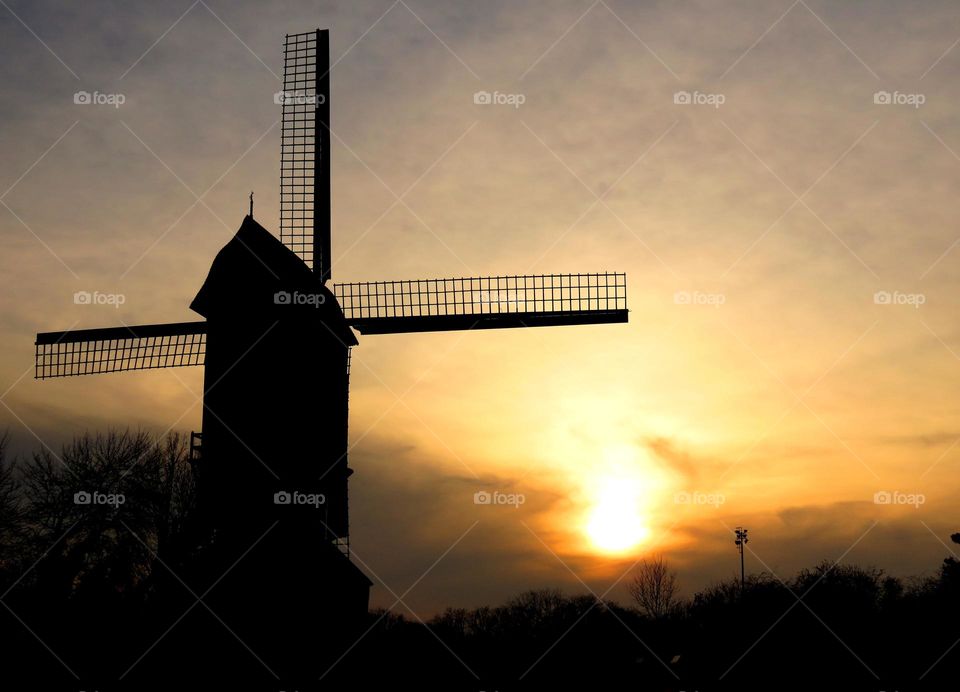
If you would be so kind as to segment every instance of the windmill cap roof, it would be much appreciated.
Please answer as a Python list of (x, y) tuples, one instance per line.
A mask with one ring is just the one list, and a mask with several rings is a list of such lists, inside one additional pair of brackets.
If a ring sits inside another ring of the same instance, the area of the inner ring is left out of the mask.
[(237, 233), (216, 255), (206, 279), (190, 306), (192, 310), (209, 319), (222, 316), (235, 317), (274, 314), (279, 310), (294, 311), (323, 321), (348, 345), (357, 344), (356, 340), (345, 319), (334, 295), (304, 261), (272, 234), (248, 215), (244, 219)]

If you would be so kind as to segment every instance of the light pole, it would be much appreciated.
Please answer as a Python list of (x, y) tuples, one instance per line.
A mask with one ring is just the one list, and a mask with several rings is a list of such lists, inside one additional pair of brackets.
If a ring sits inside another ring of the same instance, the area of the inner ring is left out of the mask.
[(737, 527), (735, 531), (736, 537), (735, 543), (739, 549), (741, 565), (741, 592), (743, 592), (745, 583), (744, 558), (744, 546), (748, 541), (748, 529), (741, 527)]

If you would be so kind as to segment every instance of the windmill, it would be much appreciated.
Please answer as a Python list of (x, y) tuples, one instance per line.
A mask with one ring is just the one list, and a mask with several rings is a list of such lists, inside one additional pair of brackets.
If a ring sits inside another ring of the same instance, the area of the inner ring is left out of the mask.
[(366, 613), (370, 582), (349, 560), (347, 433), (350, 349), (358, 344), (354, 330), (362, 335), (627, 322), (626, 279), (623, 273), (523, 275), (332, 283), (331, 222), (329, 34), (325, 29), (285, 36), (282, 102), (280, 235), (279, 240), (252, 218), (252, 207), (235, 236), (221, 249), (191, 307), (206, 320), (41, 333), (36, 337), (36, 379), (159, 368), (204, 366), (202, 433), (197, 436), (198, 512), (219, 550), (232, 559), (280, 520), (270, 559), (283, 560), (290, 550), (301, 554), (289, 571), (310, 575), (311, 581), (285, 585), (294, 599), (321, 581), (341, 609)]

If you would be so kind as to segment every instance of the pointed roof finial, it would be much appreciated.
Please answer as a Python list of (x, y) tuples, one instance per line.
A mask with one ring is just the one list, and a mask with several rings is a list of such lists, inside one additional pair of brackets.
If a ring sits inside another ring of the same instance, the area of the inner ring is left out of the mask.
[(249, 215), (252, 220), (253, 217), (253, 196), (254, 194), (252, 190), (249, 197), (250, 202), (249, 203)]

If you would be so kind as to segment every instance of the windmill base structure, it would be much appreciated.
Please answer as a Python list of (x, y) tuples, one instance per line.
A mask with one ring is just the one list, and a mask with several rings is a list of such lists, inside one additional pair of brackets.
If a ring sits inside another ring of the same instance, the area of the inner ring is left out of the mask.
[[(331, 284), (328, 32), (319, 30), (286, 36), (281, 154), (281, 214), (279, 239), (248, 215), (233, 238), (216, 255), (207, 277), (190, 306), (204, 321), (39, 333), (35, 341), (36, 379), (185, 366), (204, 366), (202, 430), (195, 472), (198, 499), (192, 532), (197, 548), (192, 587), (247, 647), (267, 657), (283, 679), (315, 679), (323, 660), (335, 659), (364, 631), (372, 582), (350, 559), (348, 488), (348, 415), (350, 354), (360, 335), (614, 323), (628, 321), (625, 273), (591, 273), (449, 278)], [(172, 655), (207, 660), (205, 652), (189, 647)]]

